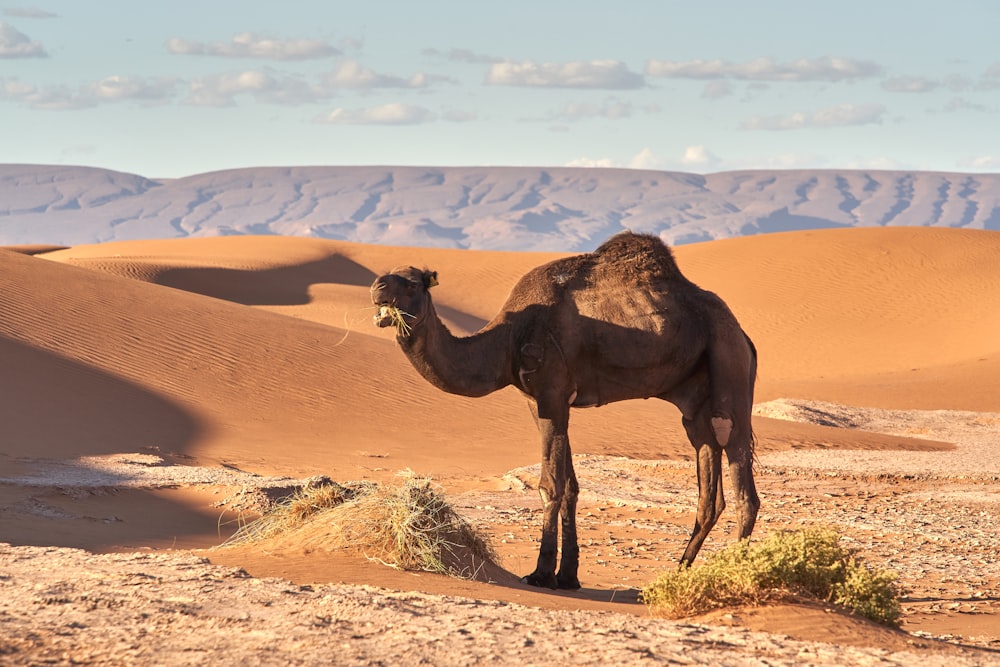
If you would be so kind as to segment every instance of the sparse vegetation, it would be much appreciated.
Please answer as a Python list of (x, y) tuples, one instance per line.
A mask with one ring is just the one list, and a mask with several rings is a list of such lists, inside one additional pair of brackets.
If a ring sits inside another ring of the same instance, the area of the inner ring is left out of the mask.
[(796, 531), (779, 531), (752, 545), (746, 539), (730, 545), (701, 564), (663, 573), (641, 592), (641, 599), (657, 612), (673, 618), (684, 617), (726, 606), (742, 604), (756, 604), (802, 596), (815, 598), (847, 607), (860, 615), (880, 623), (896, 626), (901, 613), (894, 573), (886, 571), (872, 571), (840, 545), (837, 533), (832, 528), (815, 528)]
[(381, 485), (369, 482), (354, 482), (343, 485), (327, 480), (307, 485), (278, 502), (258, 519), (242, 526), (226, 545), (252, 543), (288, 533), (309, 523), (320, 522), (328, 526), (334, 544), (360, 549), (369, 558), (393, 567), (434, 572), (467, 578), (474, 577), (476, 568), (496, 557), (492, 548), (446, 501), (438, 486), (427, 479), (407, 471), (400, 474), (401, 483), (391, 485)]

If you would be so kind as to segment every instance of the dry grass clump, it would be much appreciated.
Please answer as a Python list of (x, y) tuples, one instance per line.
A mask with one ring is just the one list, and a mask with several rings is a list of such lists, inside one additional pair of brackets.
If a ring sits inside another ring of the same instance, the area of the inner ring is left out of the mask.
[(483, 538), (446, 502), (438, 486), (426, 479), (407, 471), (400, 474), (401, 483), (381, 486), (367, 481), (343, 485), (330, 481), (306, 486), (276, 504), (260, 518), (241, 527), (226, 545), (251, 543), (290, 533), (308, 524), (314, 527), (318, 521), (327, 525), (335, 545), (360, 549), (369, 559), (402, 569), (419, 570), (470, 578), (488, 561), (495, 561), (496, 555), (491, 545)]
[(306, 524), (314, 515), (339, 505), (368, 491), (375, 484), (368, 482), (350, 482), (346, 485), (339, 484), (326, 477), (312, 479), (292, 493), (270, 503), (258, 519), (241, 524), (239, 528), (222, 546), (231, 546), (257, 542), (288, 533)]
[(641, 592), (641, 599), (656, 611), (672, 618), (684, 617), (731, 605), (754, 604), (802, 596), (815, 598), (847, 607), (862, 616), (883, 624), (896, 626), (901, 612), (894, 574), (886, 571), (871, 571), (840, 545), (837, 533), (831, 528), (815, 528), (774, 533), (753, 546), (745, 539), (729, 546), (708, 559), (703, 564), (663, 573)]

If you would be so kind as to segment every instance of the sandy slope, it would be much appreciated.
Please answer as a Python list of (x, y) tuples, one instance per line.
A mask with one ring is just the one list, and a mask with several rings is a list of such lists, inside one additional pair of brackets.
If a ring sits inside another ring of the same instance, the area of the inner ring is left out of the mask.
[[(443, 317), (455, 331), (473, 331), (493, 315), (520, 274), (555, 255), (494, 253), (385, 247), (283, 237), (228, 237), (111, 243), (29, 254), (0, 251), (0, 360), (5, 370), (0, 463), (6, 478), (39, 465), (34, 459), (62, 459), (139, 452), (167, 462), (231, 468), (268, 475), (384, 478), (405, 467), (431, 475), (452, 492), (508, 489), (505, 472), (537, 462), (537, 438), (521, 396), (509, 389), (478, 400), (442, 395), (419, 378), (397, 351), (389, 333), (372, 328), (367, 289), (375, 275), (402, 263), (434, 268), (442, 278), (434, 298)], [(876, 228), (778, 234), (678, 247), (678, 261), (688, 277), (725, 297), (761, 350), (758, 401), (789, 397), (871, 407), (996, 411), (1000, 401), (1000, 275), (1000, 233), (964, 230)], [(115, 490), (66, 499), (56, 490), (0, 483), (0, 540), (18, 544), (51, 544), (105, 550), (150, 546), (207, 546), (217, 541), (215, 500), (232, 490), (232, 482), (219, 482), (212, 491)], [(576, 452), (654, 460), (691, 458), (674, 408), (656, 401), (635, 401), (574, 414), (571, 434)], [(762, 453), (793, 449), (942, 449), (945, 445), (762, 418), (756, 421)], [(363, 577), (379, 577), (377, 568), (363, 568)]]

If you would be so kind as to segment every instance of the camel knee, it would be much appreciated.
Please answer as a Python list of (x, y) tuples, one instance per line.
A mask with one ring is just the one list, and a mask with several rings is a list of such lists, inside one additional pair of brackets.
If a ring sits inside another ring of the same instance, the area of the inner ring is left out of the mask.
[(573, 476), (567, 481), (566, 488), (566, 499), (575, 502), (578, 498), (580, 489), (579, 484), (575, 476)]

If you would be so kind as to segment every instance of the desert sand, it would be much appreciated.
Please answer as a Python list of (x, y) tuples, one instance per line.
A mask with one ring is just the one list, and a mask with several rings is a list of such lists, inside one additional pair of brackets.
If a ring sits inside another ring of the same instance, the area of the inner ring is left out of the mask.
[[(773, 234), (677, 247), (674, 253), (687, 277), (724, 297), (760, 350), (755, 424), (762, 509), (755, 534), (822, 523), (834, 525), (872, 566), (895, 570), (906, 593), (901, 631), (878, 627), (826, 606), (806, 603), (728, 610), (680, 623), (648, 617), (635, 592), (677, 561), (692, 525), (696, 490), (691, 454), (676, 409), (659, 401), (634, 401), (573, 413), (570, 432), (581, 482), (581, 592), (535, 591), (516, 582), (533, 567), (540, 527), (537, 475), (538, 439), (523, 398), (511, 388), (478, 400), (442, 394), (420, 378), (395, 346), (392, 332), (372, 327), (369, 287), (375, 276), (400, 264), (432, 268), (440, 275), (434, 303), (452, 331), (470, 334), (491, 318), (520, 274), (558, 255), (389, 247), (290, 237), (226, 237), (131, 241), (71, 247), (12, 247), (0, 251), (0, 355), (5, 371), (0, 416), (0, 662), (217, 664), (337, 662), (341, 664), (519, 662), (629, 663), (640, 658), (710, 664), (1000, 664), (1000, 461), (995, 448), (1000, 438), (1000, 232), (924, 228), (862, 228)], [(325, 543), (321, 527), (280, 543), (218, 549), (236, 527), (241, 495), (247, 488), (284, 489), (307, 477), (388, 481), (404, 469), (433, 478), (461, 513), (492, 539), (502, 560), (483, 582), (393, 570)], [(729, 543), (735, 530), (727, 513), (708, 540), (701, 558)]]

